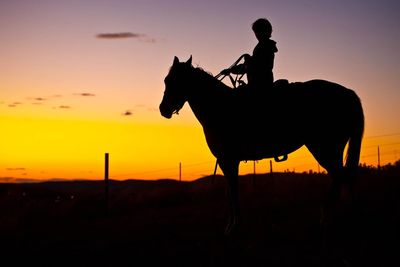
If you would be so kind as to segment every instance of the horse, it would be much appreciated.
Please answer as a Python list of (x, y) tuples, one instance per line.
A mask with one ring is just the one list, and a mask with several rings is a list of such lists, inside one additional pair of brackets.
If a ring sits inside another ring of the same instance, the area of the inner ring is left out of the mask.
[[(342, 186), (354, 179), (359, 163), (361, 146), (364, 129), (364, 116), (361, 101), (354, 91), (343, 86), (326, 80), (313, 80), (289, 83), (285, 86), (275, 86), (263, 92), (248, 88), (233, 89), (201, 68), (192, 66), (192, 56), (185, 62), (180, 62), (176, 56), (164, 81), (165, 89), (159, 109), (162, 116), (169, 119), (180, 111), (186, 101), (203, 128), (207, 144), (227, 180), (230, 207), (228, 223), (225, 232), (229, 235), (239, 222), (238, 172), (240, 161), (257, 160), (285, 156), (305, 145), (319, 164), (326, 170), (331, 179), (325, 206), (333, 205), (339, 199)], [(343, 157), (346, 145), (348, 145), (345, 165)]]

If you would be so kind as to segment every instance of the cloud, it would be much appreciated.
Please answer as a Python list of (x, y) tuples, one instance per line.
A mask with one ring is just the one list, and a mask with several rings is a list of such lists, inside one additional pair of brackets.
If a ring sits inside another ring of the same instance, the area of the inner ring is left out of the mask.
[(0, 182), (7, 183), (32, 183), (36, 182), (37, 183), (42, 181), (40, 180), (31, 179), (27, 178), (23, 178), (7, 177), (0, 177)]
[(130, 38), (142, 38), (146, 36), (145, 34), (136, 33), (126, 32), (121, 32), (119, 33), (105, 33), (97, 34), (97, 36), (95, 37), (102, 39), (113, 39)]
[(41, 105), (48, 99), (41, 97), (29, 97), (26, 99), (33, 101), (31, 104), (36, 105)]
[(63, 109), (71, 109), (71, 106), (65, 105), (61, 105), (59, 106), (58, 107), (58, 108)]
[(15, 182), (15, 178), (11, 177), (0, 177), (0, 183), (13, 183)]
[(68, 105), (58, 105), (60, 106), (55, 106), (51, 108), (53, 109), (72, 109), (72, 107)]
[(101, 33), (96, 35), (97, 38), (100, 39), (122, 39), (133, 38), (138, 40), (142, 42), (153, 43), (155, 43), (157, 40), (155, 38), (151, 37), (146, 34), (141, 33), (121, 32), (117, 33)]
[(78, 96), (91, 97), (95, 96), (95, 94), (89, 93), (77, 93), (79, 94), (74, 94)]
[(17, 107), (18, 105), (22, 105), (22, 103), (20, 102), (15, 102), (7, 105), (9, 106), (7, 107)]
[(24, 171), (27, 169), (25, 168), (17, 167), (19, 168), (6, 168), (7, 171)]
[(132, 116), (133, 115), (132, 111), (128, 110), (126, 111), (121, 115), (126, 116)]

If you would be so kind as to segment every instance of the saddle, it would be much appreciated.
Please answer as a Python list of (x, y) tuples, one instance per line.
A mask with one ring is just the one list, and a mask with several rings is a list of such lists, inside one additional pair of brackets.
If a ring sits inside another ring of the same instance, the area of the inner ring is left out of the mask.
[[(274, 82), (271, 89), (274, 91), (277, 90), (282, 90), (288, 88), (288, 87), (290, 84), (288, 80), (286, 79), (279, 79)], [(238, 80), (240, 81), (237, 81), (238, 86), (233, 87), (234, 90), (244, 91), (247, 90), (252, 89), (248, 88), (248, 84), (247, 84), (242, 80)], [(263, 88), (261, 89), (256, 89), (259, 91), (263, 90)], [(266, 90), (264, 91), (268, 91), (270, 90)]]

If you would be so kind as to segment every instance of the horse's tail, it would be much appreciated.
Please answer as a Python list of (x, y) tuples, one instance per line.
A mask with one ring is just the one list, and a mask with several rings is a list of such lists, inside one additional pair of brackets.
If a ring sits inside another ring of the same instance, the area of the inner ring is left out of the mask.
[(353, 109), (349, 115), (353, 118), (349, 141), (348, 146), (345, 167), (351, 172), (356, 171), (358, 167), (360, 158), (361, 146), (364, 130), (364, 115), (362, 106), (359, 97), (354, 93), (355, 100), (352, 105)]

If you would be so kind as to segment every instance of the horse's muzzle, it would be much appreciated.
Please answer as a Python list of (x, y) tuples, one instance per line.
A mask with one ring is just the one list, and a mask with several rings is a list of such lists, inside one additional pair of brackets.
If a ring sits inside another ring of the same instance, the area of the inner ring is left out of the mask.
[(171, 111), (167, 108), (166, 108), (165, 104), (164, 106), (162, 102), (159, 107), (160, 112), (162, 116), (168, 119), (170, 119), (172, 116), (173, 112)]

